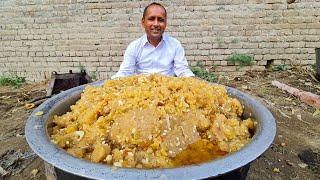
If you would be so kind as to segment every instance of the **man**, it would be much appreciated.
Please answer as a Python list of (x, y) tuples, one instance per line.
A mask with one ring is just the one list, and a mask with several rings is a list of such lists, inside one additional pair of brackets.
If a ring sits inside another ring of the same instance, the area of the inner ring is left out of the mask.
[(188, 77), (194, 76), (193, 72), (188, 68), (188, 64), (186, 59), (184, 50), (180, 42), (174, 38), (164, 33), (167, 23), (167, 15), (166, 10), (161, 4), (157, 3), (151, 3), (144, 9), (143, 16), (141, 22), (142, 27), (145, 29), (145, 34), (138, 39), (130, 43), (125, 52), (123, 61), (118, 72), (113, 76), (112, 75), (111, 79), (128, 76), (136, 74), (143, 74), (158, 73), (169, 76)]

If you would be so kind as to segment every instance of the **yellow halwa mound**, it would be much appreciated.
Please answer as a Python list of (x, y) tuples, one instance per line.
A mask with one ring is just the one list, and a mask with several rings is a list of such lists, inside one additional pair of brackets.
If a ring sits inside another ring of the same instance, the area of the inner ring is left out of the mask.
[(99, 162), (120, 167), (151, 168), (164, 168), (204, 162), (238, 150), (249, 142), (252, 135), (249, 131), (254, 129), (255, 123), (251, 118), (241, 120), (243, 109), (238, 99), (228, 97), (225, 87), (221, 85), (213, 85), (195, 78), (187, 78), (167, 77), (155, 74), (153, 75), (140, 75), (106, 81), (103, 86), (97, 87), (87, 86), (76, 104), (71, 106), (71, 111), (61, 116), (55, 116), (53, 121), (54, 125), (51, 134), (52, 141), (72, 155), (95, 162)]

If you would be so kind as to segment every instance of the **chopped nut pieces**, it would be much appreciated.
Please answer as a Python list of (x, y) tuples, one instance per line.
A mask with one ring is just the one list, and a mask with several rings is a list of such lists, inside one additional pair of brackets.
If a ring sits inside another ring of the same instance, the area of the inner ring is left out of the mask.
[(83, 137), (84, 135), (84, 131), (75, 131), (75, 133), (78, 137), (78, 139), (76, 140), (80, 141)]

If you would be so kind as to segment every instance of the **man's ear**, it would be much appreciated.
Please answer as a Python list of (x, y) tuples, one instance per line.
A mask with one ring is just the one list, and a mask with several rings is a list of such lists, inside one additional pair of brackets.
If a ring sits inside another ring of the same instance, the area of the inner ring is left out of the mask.
[(144, 25), (145, 19), (143, 17), (141, 20), (141, 25), (144, 29), (145, 26)]

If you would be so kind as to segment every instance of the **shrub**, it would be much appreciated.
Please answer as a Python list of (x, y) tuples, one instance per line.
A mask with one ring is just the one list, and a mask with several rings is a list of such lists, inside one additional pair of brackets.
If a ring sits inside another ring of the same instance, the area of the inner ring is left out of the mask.
[(291, 65), (281, 64), (275, 66), (271, 69), (274, 71), (284, 71), (292, 69)]
[(87, 70), (86, 69), (84, 65), (79, 62), (78, 69), (79, 67), (80, 72)]
[(314, 64), (310, 65), (312, 70), (315, 71), (317, 70), (317, 64)]
[(228, 57), (227, 56), (227, 60), (233, 63), (239, 62), (240, 66), (248, 66), (252, 64), (253, 58), (252, 56), (245, 54), (234, 54), (232, 55)]
[(90, 76), (93, 81), (97, 81), (98, 80), (97, 75), (97, 71), (93, 71)]
[(20, 87), (25, 81), (25, 77), (11, 76), (11, 77), (3, 75), (1, 76), (0, 77), (0, 85), (3, 86), (7, 86)]
[(217, 76), (211, 72), (207, 70), (205, 70), (203, 63), (201, 61), (197, 61), (197, 62), (196, 66), (192, 67), (191, 66), (191, 70), (195, 75), (195, 76), (205, 80), (209, 82), (216, 82), (217, 80)]

